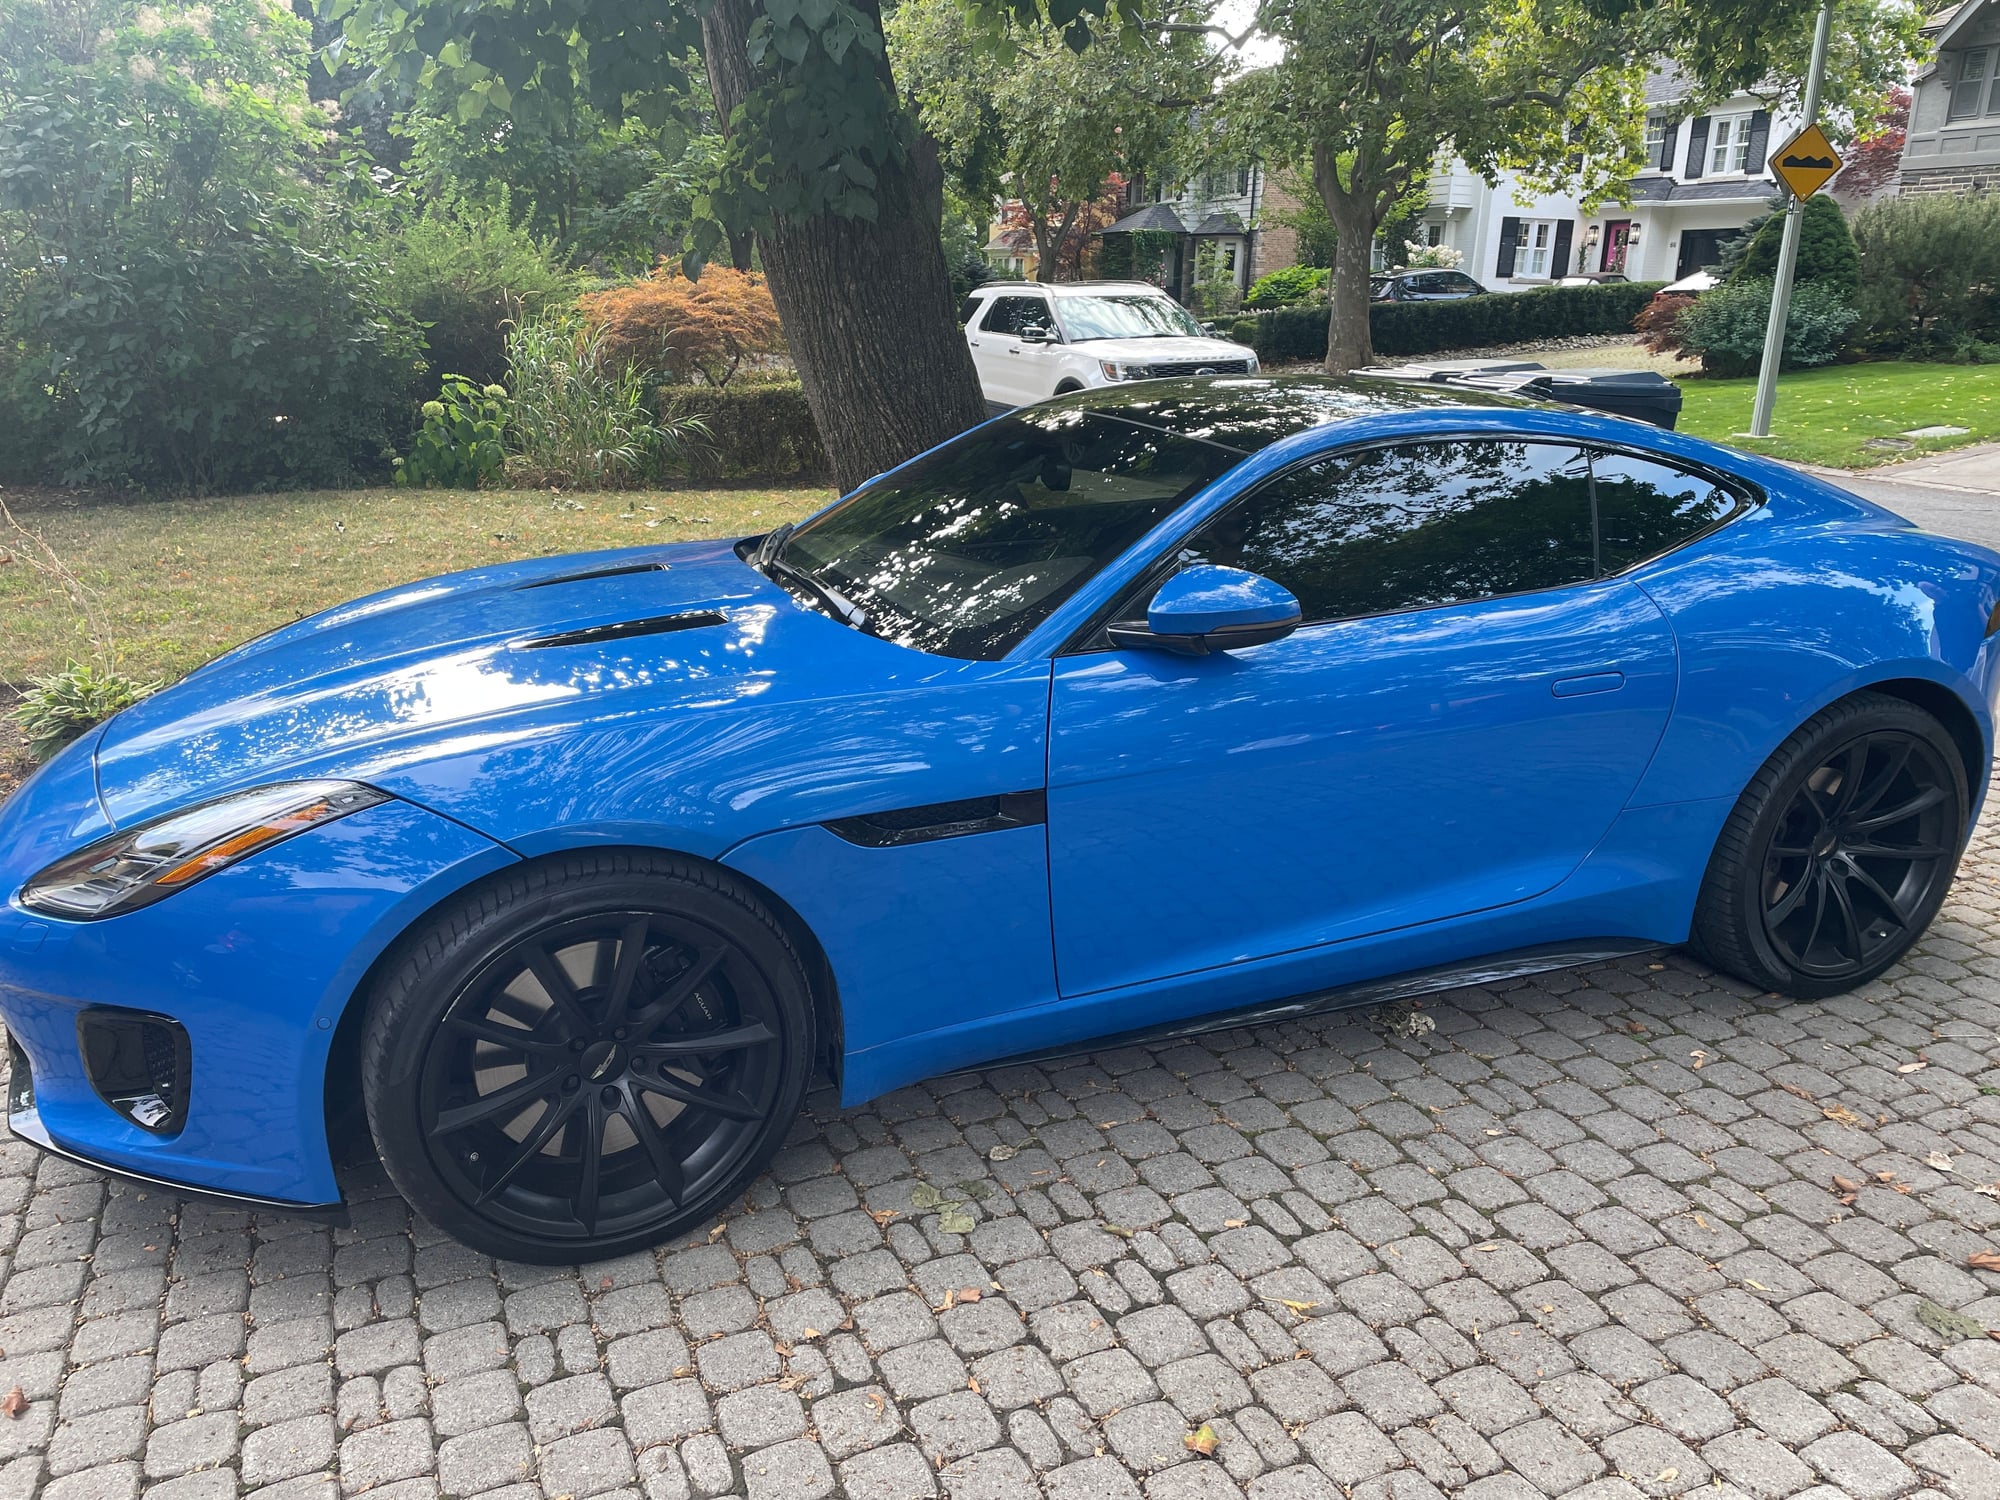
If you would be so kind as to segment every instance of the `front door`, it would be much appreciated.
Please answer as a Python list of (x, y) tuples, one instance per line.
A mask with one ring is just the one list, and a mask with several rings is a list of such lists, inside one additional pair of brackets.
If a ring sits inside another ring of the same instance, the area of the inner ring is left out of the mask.
[(1307, 623), (1288, 639), (1238, 652), (1191, 659), (1142, 650), (1088, 652), (1057, 661), (1052, 697), (1048, 824), (1059, 989), (1068, 997), (1217, 968), (1529, 899), (1559, 883), (1582, 861), (1630, 797), (1667, 721), (1677, 670), (1672, 634), (1659, 611), (1636, 585), (1600, 576), (1586, 458), (1564, 445), (1473, 440), (1412, 443), (1339, 456), (1280, 476), (1190, 538), (1180, 557), (1253, 569), (1298, 594)]
[(1625, 273), (1632, 221), (1611, 221), (1606, 224), (1600, 267), (1601, 272)]
[(1020, 335), (1028, 328), (1039, 328), (1053, 335), (1055, 325), (1047, 297), (1037, 294), (1009, 294), (994, 298), (975, 327), (968, 330), (968, 339), (987, 403), (1009, 409), (1042, 400), (1049, 392), (1038, 388), (1045, 345), (1024, 342)]

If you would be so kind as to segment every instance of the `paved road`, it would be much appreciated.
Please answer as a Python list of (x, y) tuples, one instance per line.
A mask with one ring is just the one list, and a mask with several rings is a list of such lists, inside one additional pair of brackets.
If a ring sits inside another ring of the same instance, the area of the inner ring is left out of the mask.
[(1817, 472), (1848, 489), (1898, 512), (1925, 528), (2000, 549), (2000, 444), (1988, 444), (1856, 474), (1822, 470)]
[(1753, 993), (1674, 953), (1443, 996), (1421, 1013), (1436, 1029), (1407, 1038), (1360, 1014), (928, 1083), (847, 1113), (826, 1106), (715, 1232), (614, 1263), (553, 1270), (494, 1264), (440, 1239), (372, 1174), (353, 1178), (354, 1226), (337, 1230), (179, 1202), (0, 1142), (0, 1393), (19, 1385), (27, 1408), (0, 1421), (0, 1497), (178, 1500), (585, 1496), (846, 1500), (1337, 1500), (1701, 1497), (1994, 1500), (2000, 1493), (2000, 1340), (2000, 1275), (1966, 1263), (2000, 1236), (2000, 823), (1989, 817), (1944, 914), (1907, 964), (1862, 994), (1811, 1005)]

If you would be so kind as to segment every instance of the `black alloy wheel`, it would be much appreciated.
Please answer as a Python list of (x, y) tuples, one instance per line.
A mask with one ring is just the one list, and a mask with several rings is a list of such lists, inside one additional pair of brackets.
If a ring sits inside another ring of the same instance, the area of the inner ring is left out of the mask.
[(390, 1176), (415, 1205), (464, 1241), (509, 1258), (577, 1262), (655, 1243), (725, 1207), (775, 1150), (799, 1104), (811, 1055), (812, 1011), (803, 971), (777, 923), (719, 871), (641, 856), (597, 855), (564, 860), (524, 878), (529, 887), (485, 917), (409, 985), (379, 992), (363, 1054), (370, 1116)]
[(1970, 800), (1963, 758), (1942, 724), (1912, 703), (1863, 692), (1827, 708), (1787, 739), (1743, 794), (1718, 840), (1697, 906), (1693, 945), (1720, 967), (1762, 987), (1806, 998), (1842, 993), (1883, 973), (1922, 934), (1945, 899), (1966, 837)]
[(1868, 970), (1878, 955), (1893, 945), (1899, 952), (1916, 934), (1918, 913), (1927, 913), (1934, 889), (1949, 880), (1958, 850), (1957, 798), (1953, 776), (1935, 747), (1903, 729), (1861, 733), (1828, 756), (1798, 786), (1765, 853), (1761, 892), (1765, 935), (1779, 956), (1797, 973), (1824, 980), (1850, 979)]

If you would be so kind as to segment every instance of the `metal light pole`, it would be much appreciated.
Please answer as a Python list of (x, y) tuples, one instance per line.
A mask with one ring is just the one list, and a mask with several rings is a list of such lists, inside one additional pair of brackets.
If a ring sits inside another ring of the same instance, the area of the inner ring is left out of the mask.
[[(1805, 201), (1794, 194), (1787, 208), (1749, 436), (1769, 437), (1776, 394), (1776, 381), (1782, 357)], [(1803, 108), (1806, 126), (1816, 124), (1832, 19), (1832, 0), (1826, 0), (1818, 15)]]

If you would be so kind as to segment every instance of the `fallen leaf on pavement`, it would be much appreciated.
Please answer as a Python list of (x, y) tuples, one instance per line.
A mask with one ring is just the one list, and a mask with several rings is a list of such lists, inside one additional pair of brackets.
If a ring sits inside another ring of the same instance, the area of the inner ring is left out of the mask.
[(28, 1402), (21, 1387), (16, 1384), (0, 1401), (0, 1412), (4, 1412), (9, 1418), (17, 1418), (28, 1407)]
[(885, 1411), (887, 1403), (885, 1395), (878, 1391), (869, 1391), (865, 1398), (866, 1402), (878, 1416)]
[(1219, 1439), (1211, 1425), (1204, 1423), (1199, 1428), (1185, 1436), (1184, 1443), (1187, 1449), (1205, 1457), (1212, 1456), (1219, 1444)]
[(1109, 1222), (1105, 1222), (1104, 1227), (1107, 1232), (1118, 1237), (1129, 1240), (1135, 1237), (1135, 1231), (1125, 1226)]
[(1780, 1086), (1783, 1091), (1810, 1102), (1814, 1101), (1815, 1096), (1808, 1090), (1801, 1086), (1794, 1084), (1781, 1084)]
[(955, 1306), (958, 1299), (958, 1295), (956, 1289), (947, 1289), (941, 1302), (932, 1307), (933, 1312), (944, 1312)]
[(870, 1210), (870, 1216), (880, 1225), (885, 1225), (900, 1215), (900, 1211), (894, 1209)]
[(974, 1287), (966, 1287), (958, 1291), (958, 1300), (962, 1303), (972, 1303), (980, 1301), (983, 1295), (981, 1289)]
[(1302, 1301), (1280, 1298), (1279, 1300), (1283, 1306), (1294, 1312), (1303, 1314), (1311, 1311), (1321, 1305), (1315, 1301)]
[(1823, 1116), (1838, 1123), (1856, 1126), (1862, 1125), (1862, 1118), (1844, 1106), (1834, 1105), (1821, 1108)]
[(1696, 1049), (1689, 1054), (1693, 1060), (1692, 1066), (1694, 1070), (1700, 1070), (1708, 1059), (1708, 1055), (1703, 1049)]
[(1858, 1193), (1862, 1185), (1855, 1180), (1839, 1175), (1833, 1175), (1832, 1184), (1836, 1191), (1849, 1194)]
[(1928, 1062), (1920, 1060), (1899, 1065), (1896, 1070), (1898, 1074), (1910, 1074), (1921, 1071), (1929, 1066)]
[(1968, 1254), (1966, 1263), (1969, 1267), (1995, 1271), (2000, 1271), (2000, 1252), (1989, 1250), (1979, 1250)]
[(1677, 1467), (1669, 1467), (1662, 1470), (1656, 1477), (1656, 1482), (1663, 1483), (1669, 1482), (1679, 1477), (1679, 1471)]
[(1229, 1218), (1224, 1221), (1225, 1228), (1237, 1228), (1246, 1227), (1248, 1223), (1248, 1219), (1236, 1218)]
[(1874, 1173), (1875, 1179), (1879, 1182), (1888, 1183), (1894, 1181), (1897, 1174), (1892, 1170), (1886, 1170)]
[(1001, 1144), (990, 1148), (988, 1155), (989, 1161), (1002, 1162), (1012, 1159), (1018, 1155), (1019, 1151), (1017, 1147)]
[(1929, 1154), (1926, 1158), (1926, 1163), (1935, 1169), (1948, 1172), (1954, 1169), (1951, 1157), (1942, 1151), (1937, 1151)]

